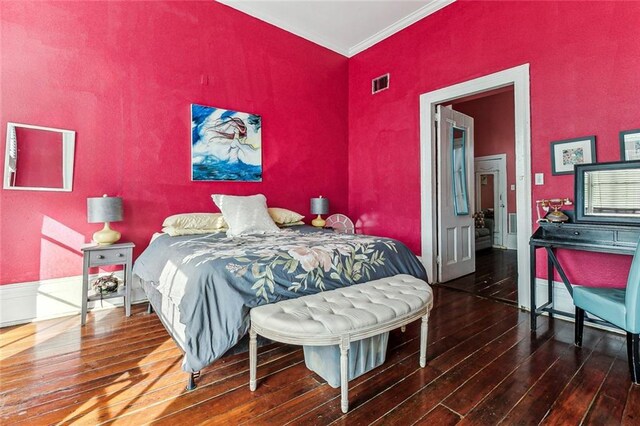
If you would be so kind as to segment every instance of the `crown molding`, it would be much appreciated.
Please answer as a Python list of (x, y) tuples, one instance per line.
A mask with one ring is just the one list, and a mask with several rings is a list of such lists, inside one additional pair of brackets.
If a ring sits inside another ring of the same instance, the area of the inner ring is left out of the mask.
[(347, 57), (351, 57), (363, 51), (385, 39), (407, 27), (422, 19), (455, 2), (455, 0), (434, 0), (428, 4), (370, 37), (353, 46), (348, 49)]

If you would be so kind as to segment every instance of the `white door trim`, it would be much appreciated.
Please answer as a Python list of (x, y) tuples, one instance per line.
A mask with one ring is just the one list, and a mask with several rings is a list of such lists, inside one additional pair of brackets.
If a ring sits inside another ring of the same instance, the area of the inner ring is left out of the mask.
[(436, 105), (464, 97), (511, 85), (514, 86), (516, 176), (517, 193), (518, 229), (517, 237), (518, 263), (518, 302), (521, 307), (529, 310), (529, 277), (530, 265), (528, 241), (532, 229), (531, 180), (530, 90), (529, 72), (529, 63), (420, 95), (421, 214), (421, 240), (422, 256), (428, 274), (432, 281), (436, 281), (436, 254), (434, 249), (437, 245), (437, 227), (436, 208), (434, 201), (436, 190), (435, 162), (436, 156), (435, 130), (434, 121)]
[[(502, 153), (493, 155), (476, 157), (474, 159), (475, 166), (476, 182), (478, 174), (482, 172), (487, 173), (493, 172), (498, 174), (498, 178), (494, 183), (494, 209), (499, 212), (498, 216), (500, 220), (499, 226), (500, 232), (500, 243), (496, 246), (502, 248), (507, 248), (507, 222), (508, 200), (507, 186), (506, 163), (506, 154)], [(481, 163), (490, 161), (497, 163), (497, 167), (483, 168)], [(480, 210), (477, 205), (480, 196), (480, 192), (476, 190), (476, 211)], [(504, 205), (495, 209), (495, 204), (499, 205)], [(493, 247), (496, 247), (495, 240), (493, 240)], [(499, 199), (502, 194), (502, 200)]]

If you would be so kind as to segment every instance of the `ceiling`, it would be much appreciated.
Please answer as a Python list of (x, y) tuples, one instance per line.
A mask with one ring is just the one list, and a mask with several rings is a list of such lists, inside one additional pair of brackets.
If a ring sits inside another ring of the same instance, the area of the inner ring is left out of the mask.
[(326, 0), (217, 0), (222, 3), (348, 57), (355, 55), (419, 20), (450, 4), (455, 0)]

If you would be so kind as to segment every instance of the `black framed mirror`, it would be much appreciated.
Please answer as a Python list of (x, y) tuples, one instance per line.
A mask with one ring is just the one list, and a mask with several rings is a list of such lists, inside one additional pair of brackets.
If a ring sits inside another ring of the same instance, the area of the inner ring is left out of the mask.
[(619, 162), (575, 165), (575, 220), (579, 223), (600, 223), (630, 225), (640, 226), (640, 161)]

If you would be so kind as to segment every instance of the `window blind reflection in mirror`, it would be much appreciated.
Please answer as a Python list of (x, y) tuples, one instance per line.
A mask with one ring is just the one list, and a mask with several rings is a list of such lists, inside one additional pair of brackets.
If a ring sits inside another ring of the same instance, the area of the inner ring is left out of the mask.
[(585, 215), (602, 216), (635, 217), (640, 214), (640, 170), (636, 169), (623, 169), (619, 170), (609, 170), (589, 171), (585, 172), (585, 200), (584, 211)]

